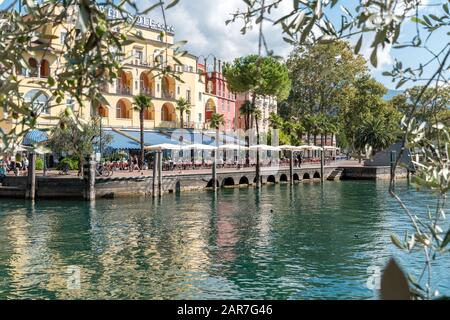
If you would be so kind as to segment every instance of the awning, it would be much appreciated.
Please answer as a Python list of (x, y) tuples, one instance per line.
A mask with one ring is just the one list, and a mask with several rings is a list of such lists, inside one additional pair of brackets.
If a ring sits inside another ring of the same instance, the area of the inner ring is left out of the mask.
[[(114, 130), (106, 129), (105, 132), (111, 135), (113, 139), (107, 147), (113, 150), (140, 150), (140, 131), (136, 130), (128, 130), (124, 129), (120, 130)], [(172, 140), (164, 135), (154, 131), (144, 131), (144, 146), (150, 146), (167, 144), (174, 145), (179, 147), (179, 143)]]
[(181, 150), (181, 146), (180, 145), (170, 144), (157, 144), (159, 145), (154, 145), (145, 147), (145, 150), (152, 151), (158, 151), (169, 150), (173, 150), (178, 151), (176, 150)]
[(47, 133), (43, 131), (37, 130), (30, 130), (25, 136), (22, 144), (26, 146), (31, 146), (40, 143), (48, 141), (49, 138)]
[(114, 150), (140, 150), (140, 145), (138, 142), (134, 141), (119, 133), (111, 130), (105, 130), (105, 134), (106, 133), (112, 136), (112, 141), (108, 144), (107, 148)]
[(243, 146), (232, 144), (225, 144), (227, 145), (223, 145), (219, 146), (219, 150), (247, 150), (249, 149)]

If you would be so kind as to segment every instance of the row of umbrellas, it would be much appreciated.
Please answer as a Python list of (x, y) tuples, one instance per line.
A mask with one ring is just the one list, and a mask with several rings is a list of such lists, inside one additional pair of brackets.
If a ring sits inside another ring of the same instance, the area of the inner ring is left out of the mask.
[(256, 151), (280, 151), (284, 150), (293, 151), (331, 151), (338, 150), (338, 148), (330, 146), (321, 147), (317, 146), (310, 145), (296, 146), (285, 145), (277, 147), (266, 145), (258, 145), (250, 146), (249, 148), (238, 145), (232, 144), (227, 144), (216, 147), (208, 145), (200, 144), (195, 144), (182, 146), (178, 145), (170, 144), (158, 144), (160, 145), (147, 146), (144, 150), (152, 151), (173, 150), (177, 151), (184, 150), (203, 150), (207, 151), (222, 150), (240, 150), (247, 151), (245, 150)]

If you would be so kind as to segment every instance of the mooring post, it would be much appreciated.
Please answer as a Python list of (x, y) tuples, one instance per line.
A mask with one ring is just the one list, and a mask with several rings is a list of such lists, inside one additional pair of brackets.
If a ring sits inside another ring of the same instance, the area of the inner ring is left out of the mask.
[(261, 176), (260, 159), (260, 152), (259, 147), (256, 151), (256, 162), (255, 171), (256, 182), (255, 186), (257, 189), (261, 188), (261, 183), (262, 181)]
[(84, 176), (86, 187), (85, 194), (85, 198), (87, 201), (91, 201), (95, 200), (96, 196), (95, 186), (96, 174), (96, 166), (97, 164), (95, 160), (95, 155), (90, 155), (88, 158), (87, 167), (84, 171)]
[(162, 195), (162, 152), (160, 149), (158, 152), (158, 196), (161, 197)]
[(36, 153), (31, 153), (30, 155), (28, 172), (27, 187), (26, 194), (26, 198), (30, 200), (35, 200), (36, 192)]
[(213, 152), (213, 157), (212, 174), (212, 187), (215, 192), (217, 189), (217, 154), (215, 149)]
[(290, 152), (290, 179), (289, 177), (290, 181), (290, 184), (293, 185), (293, 174), (294, 158), (294, 152), (292, 149)]
[(155, 153), (153, 159), (153, 172), (152, 189), (152, 197), (155, 198), (156, 196), (156, 188), (157, 170), (157, 164), (158, 166), (157, 159), (157, 153)]
[(322, 149), (321, 152), (321, 181), (324, 182), (324, 168), (325, 164), (324, 149)]
[(394, 150), (392, 150), (390, 156), (390, 175), (392, 184), (395, 185), (395, 168), (397, 161), (397, 152)]

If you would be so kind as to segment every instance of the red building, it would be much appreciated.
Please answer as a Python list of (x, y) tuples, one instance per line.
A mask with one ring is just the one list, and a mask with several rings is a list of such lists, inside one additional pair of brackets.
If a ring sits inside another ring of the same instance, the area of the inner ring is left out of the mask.
[(211, 108), (205, 110), (205, 121), (207, 122), (211, 117), (214, 112), (224, 115), (225, 125), (225, 130), (235, 130), (236, 104), (236, 95), (229, 90), (227, 81), (223, 75), (222, 70), (223, 66), (221, 60), (214, 59), (214, 64), (211, 72), (207, 72), (205, 65), (199, 64), (199, 69), (205, 73), (205, 92), (217, 98), (217, 105), (215, 109)]

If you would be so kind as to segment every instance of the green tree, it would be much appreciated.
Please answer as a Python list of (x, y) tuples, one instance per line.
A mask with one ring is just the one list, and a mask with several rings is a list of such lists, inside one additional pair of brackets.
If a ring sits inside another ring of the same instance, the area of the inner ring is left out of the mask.
[(358, 126), (355, 136), (355, 146), (358, 151), (361, 151), (370, 147), (372, 150), (372, 154), (367, 154), (366, 156), (370, 156), (378, 151), (380, 151), (390, 146), (395, 142), (396, 136), (392, 134), (392, 128), (389, 128), (389, 125), (386, 121), (382, 116), (374, 117), (371, 116), (363, 121), (362, 125)]
[(151, 106), (152, 101), (151, 97), (144, 95), (140, 94), (142, 95), (135, 96), (134, 99), (134, 110), (139, 111), (140, 127), (140, 167), (142, 170), (143, 166), (145, 157), (144, 134), (144, 114), (147, 109)]
[(51, 130), (48, 146), (53, 152), (61, 154), (64, 153), (76, 157), (79, 161), (79, 174), (82, 174), (83, 170), (82, 169), (85, 162), (85, 158), (93, 154), (95, 144), (101, 144), (106, 145), (110, 143), (112, 138), (110, 135), (100, 130), (100, 124), (101, 118), (94, 118), (90, 121), (78, 120), (71, 110), (72, 109), (67, 109), (66, 111), (61, 113), (59, 117), (59, 124)]
[(191, 105), (189, 101), (183, 97), (180, 97), (176, 102), (177, 105), (176, 108), (180, 113), (181, 124), (181, 128), (184, 128), (184, 114), (190, 114)]
[[(263, 57), (256, 55), (249, 55), (251, 56), (242, 57), (234, 60), (233, 64), (225, 64), (224, 70), (224, 74), (228, 81), (229, 85), (231, 91), (239, 93), (251, 92), (251, 112), (255, 113), (257, 96), (271, 96), (276, 97), (278, 101), (283, 101), (288, 97), (291, 85), (289, 77), (288, 71), (285, 65), (281, 63), (273, 57)], [(256, 178), (258, 188), (260, 183), (259, 178), (260, 173), (259, 152), (257, 152)], [(257, 140), (257, 144), (260, 144), (259, 126), (257, 124), (256, 136)], [(249, 163), (248, 155), (245, 162)], [(247, 137), (247, 146), (249, 146), (249, 140)]]
[(348, 44), (342, 41), (323, 44), (318, 44), (306, 46), (296, 46), (290, 55), (287, 64), (292, 82), (292, 87), (288, 101), (289, 108), (283, 108), (285, 118), (305, 119), (305, 126), (308, 132), (308, 140), (314, 134), (314, 143), (317, 144), (317, 136), (321, 133), (321, 144), (324, 145), (324, 135), (327, 131), (327, 123), (323, 121), (325, 117), (339, 114), (343, 104), (347, 98), (348, 88), (352, 86), (355, 80), (366, 71), (365, 61), (361, 56), (355, 55)]

